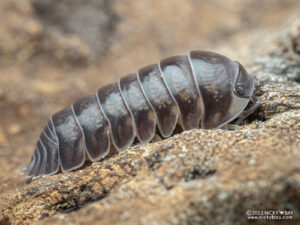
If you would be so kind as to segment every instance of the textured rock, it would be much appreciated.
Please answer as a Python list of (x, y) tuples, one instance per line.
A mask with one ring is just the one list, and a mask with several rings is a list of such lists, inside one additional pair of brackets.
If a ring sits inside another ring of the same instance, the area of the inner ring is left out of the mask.
[(7, 21), (0, 26), (1, 37), (0, 38), (0, 57), (12, 60), (16, 64), (15, 57), (20, 63), (28, 62), (32, 63), (36, 61), (40, 63), (46, 60), (57, 65), (66, 65), (79, 66), (86, 65), (100, 57), (106, 50), (109, 45), (109, 41), (114, 29), (117, 19), (116, 15), (111, 11), (107, 0), (100, 0), (76, 1), (72, 0), (72, 4), (68, 1), (49, 1), (21, 0), (5, 1), (0, 0), (1, 19)]
[(260, 64), (264, 67), (264, 71), (277, 75), (282, 77), (284, 74), (285, 80), (291, 80), (300, 83), (300, 20), (299, 16), (288, 23), (288, 27), (280, 36), (276, 47), (270, 51), (270, 53), (262, 57), (258, 57), (256, 60), (256, 64)]
[[(55, 55), (60, 60), (65, 58), (75, 65), (77, 64), (88, 63), (81, 60), (90, 60), (94, 61), (104, 53), (109, 45), (109, 41), (113, 33), (117, 21), (117, 17), (111, 9), (108, 0), (86, 0), (88, 1), (73, 0), (71, 5), (69, 1), (61, 1), (45, 0), (41, 1), (37, 0), (31, 0), (35, 15), (41, 23), (46, 31), (46, 33), (51, 38), (57, 41), (58, 46)], [(46, 49), (46, 51), (50, 51), (50, 49)]]
[[(0, 105), (1, 109), (0, 144), (1, 179), (0, 190), (0, 224), (148, 224), (152, 225), (161, 224), (276, 224), (277, 221), (248, 220), (246, 214), (247, 210), (293, 210), (293, 220), (283, 222), (290, 224), (298, 224), (300, 219), (300, 89), (298, 77), (299, 54), (298, 47), (299, 39), (298, 18), (285, 28), (278, 41), (272, 42), (271, 48), (259, 55), (248, 49), (242, 48), (250, 42), (241, 34), (241, 44), (233, 55), (249, 56), (247, 68), (258, 80), (257, 96), (261, 99), (261, 107), (242, 124), (234, 129), (202, 130), (194, 130), (181, 133), (165, 140), (143, 145), (138, 144), (119, 154), (114, 153), (97, 163), (88, 163), (81, 169), (36, 180), (27, 180), (21, 175), (17, 174), (29, 159), (32, 147), (39, 130), (33, 128), (40, 124), (46, 113), (41, 109), (34, 112), (40, 101), (47, 102), (39, 108), (49, 107), (53, 111), (60, 107), (51, 105), (48, 96), (58, 95), (60, 104), (77, 95), (78, 90), (89, 90), (89, 85), (84, 85), (77, 72), (65, 77), (65, 81), (52, 79), (36, 80), (34, 75), (22, 75), (13, 68), (1, 74), (14, 74), (13, 78), (0, 75)], [(151, 20), (162, 14), (164, 19), (173, 14), (163, 14), (167, 8), (158, 3), (157, 13), (150, 11), (145, 16), (143, 23), (148, 29), (149, 39), (145, 40), (133, 34), (127, 39), (120, 35), (123, 48), (116, 54), (109, 55), (104, 66), (111, 68), (114, 62), (116, 71), (123, 69), (121, 62), (114, 60), (125, 52), (140, 57), (142, 51), (141, 44), (135, 50), (133, 40), (144, 43), (155, 54), (159, 51), (153, 47), (159, 45), (156, 41), (165, 30)], [(124, 17), (118, 29), (126, 33), (131, 30), (126, 21), (131, 20), (135, 21), (136, 17), (127, 14), (137, 15), (142, 12), (126, 10), (128, 6), (120, 6), (116, 3), (114, 10)], [(162, 48), (167, 50), (188, 40), (192, 42), (196, 39), (189, 30), (192, 26), (187, 26), (187, 36), (173, 40), (169, 46)], [(187, 3), (181, 5), (174, 5), (175, 9), (183, 8), (178, 14), (178, 18), (186, 18)], [(244, 14), (243, 5), (259, 8), (258, 4), (247, 2), (236, 6), (238, 12)], [(238, 20), (234, 17), (235, 23), (226, 23), (228, 27), (239, 29), (245, 24), (236, 24)], [(30, 83), (31, 92), (18, 88), (20, 83)], [(205, 7), (210, 13), (214, 9), (216, 2), (214, 1)], [(143, 3), (132, 4), (136, 7), (151, 9)], [(61, 76), (49, 70), (44, 76)], [(275, 1), (280, 6), (294, 1)], [(90, 76), (93, 82), (97, 78), (98, 72)], [(151, 29), (157, 30), (152, 40)], [(119, 45), (114, 45), (113, 52), (117, 50)], [(15, 88), (13, 92), (8, 92), (11, 87)], [(41, 22), (41, 26), (44, 30), (46, 26)], [(212, 30), (207, 33), (203, 31), (208, 37)], [(175, 29), (174, 23), (169, 29)], [(271, 38), (260, 33), (266, 39)], [(73, 80), (70, 86), (65, 84)], [(249, 23), (249, 27), (253, 26), (254, 22)], [(152, 45), (147, 42), (156, 43)], [(132, 48), (132, 52), (127, 51)]]
[[(17, 193), (13, 193), (7, 197), (6, 202), (2, 209), (2, 223), (16, 224), (21, 222), (29, 224), (33, 221), (41, 220), (41, 224), (94, 224), (97, 220), (98, 224), (204, 224), (208, 222), (212, 224), (247, 223), (247, 219), (245, 214), (248, 209), (259, 210), (292, 210), (295, 215), (294, 219), (299, 219), (300, 207), (300, 161), (300, 88), (298, 84), (292, 83), (275, 82), (270, 79), (263, 79), (258, 93), (262, 102), (261, 108), (257, 114), (252, 117), (253, 121), (242, 126), (235, 130), (195, 130), (182, 133), (163, 141), (145, 145), (138, 145), (118, 154), (113, 155), (100, 162), (94, 163), (74, 172), (49, 177), (32, 181)], [(83, 207), (93, 201), (97, 202)], [(68, 215), (64, 214), (76, 210)]]
[[(257, 210), (293, 210), (295, 219), (299, 219), (300, 199), (300, 163), (300, 110), (291, 110), (272, 117), (266, 122), (257, 121), (233, 131), (221, 130), (195, 130), (183, 133), (163, 141), (142, 146), (138, 145), (125, 152), (111, 157), (101, 162), (89, 165), (84, 169), (37, 180), (30, 183), (18, 193), (10, 195), (5, 206), (2, 210), (2, 222), (6, 220), (13, 224), (17, 224), (21, 222), (28, 224), (55, 214), (60, 213), (48, 219), (42, 220), (42, 224), (94, 224), (97, 220), (99, 224), (204, 224), (208, 221), (213, 224), (248, 223), (245, 214), (248, 209)], [(67, 215), (65, 213), (82, 208), (82, 209)], [(93, 201), (97, 202), (83, 208), (88, 203)]]

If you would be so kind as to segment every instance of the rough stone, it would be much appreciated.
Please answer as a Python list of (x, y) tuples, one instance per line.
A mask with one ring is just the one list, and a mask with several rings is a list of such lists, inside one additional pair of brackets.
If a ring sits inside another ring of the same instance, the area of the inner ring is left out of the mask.
[(264, 70), (272, 74), (275, 74), (281, 77), (283, 74), (285, 79), (295, 81), (300, 84), (300, 21), (299, 16), (290, 20), (287, 27), (283, 33), (282, 33), (278, 39), (277, 45), (271, 50), (269, 54), (257, 58), (256, 61), (257, 64), (261, 64), (264, 68)]
[(68, 65), (77, 66), (85, 66), (92, 62), (97, 61), (106, 51), (114, 29), (117, 19), (116, 15), (110, 9), (109, 2), (105, 0), (72, 1), (71, 5), (69, 1), (39, 1), (15, 0), (7, 2), (8, 1), (0, 1), (1, 18), (8, 21), (0, 26), (1, 37), (0, 38), (0, 57), (11, 60), (16, 63), (15, 58), (22, 64), (26, 62), (34, 63), (40, 63), (47, 61), (60, 66)]
[(300, 150), (300, 86), (295, 83), (284, 84), (264, 80), (258, 91), (262, 104), (256, 118), (233, 131), (225, 130), (193, 130), (176, 135), (166, 140), (144, 145), (137, 145), (124, 152), (112, 156), (100, 162), (94, 163), (74, 172), (66, 173), (32, 181), (17, 193), (13, 192), (6, 196), (6, 203), (1, 207), (2, 217), (1, 221), (9, 221), (12, 225), (21, 222), (28, 224), (41, 220), (40, 224), (84, 224), (88, 223), (111, 224), (204, 224), (208, 221), (215, 224), (223, 224), (234, 223), (246, 224), (248, 220), (245, 214), (247, 210), (293, 210), (295, 219), (299, 219), (300, 185)]

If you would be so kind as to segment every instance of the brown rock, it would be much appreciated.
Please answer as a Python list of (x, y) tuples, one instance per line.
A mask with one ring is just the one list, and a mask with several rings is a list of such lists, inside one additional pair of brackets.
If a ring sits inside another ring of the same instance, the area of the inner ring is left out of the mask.
[(12, 135), (18, 134), (21, 130), (22, 129), (20, 125), (18, 124), (12, 124), (8, 129), (8, 133)]
[(105, 53), (116, 22), (116, 17), (110, 9), (108, 2), (104, 0), (89, 0), (84, 2), (73, 0), (71, 5), (68, 1), (38, 1), (14, 0), (9, 2), (1, 0), (0, 3), (1, 20), (7, 22), (0, 24), (0, 54), (3, 58), (12, 60), (14, 64), (16, 61), (23, 63), (27, 62), (34, 63), (32, 62), (40, 63), (46, 60), (55, 64), (61, 66), (65, 65), (80, 66), (86, 65), (98, 58)]
[[(12, 224), (25, 223), (41, 220), (41, 224), (96, 224), (199, 224), (209, 222), (215, 224), (237, 223), (246, 225), (247, 221), (246, 210), (292, 210), (294, 214), (294, 219), (299, 219), (300, 157), (300, 100), (297, 96), (300, 92), (299, 85), (291, 83), (276, 83), (272, 81), (264, 81), (259, 92), (262, 101), (262, 105), (256, 119), (268, 120), (264, 122), (256, 120), (233, 131), (223, 130), (197, 130), (189, 131), (159, 142), (145, 145), (138, 145), (104, 160), (87, 166), (77, 171), (53, 176), (36, 180), (31, 182), (17, 193), (12, 193), (6, 197), (6, 204), (2, 206), (2, 221), (8, 221)], [(64, 213), (80, 209), (69, 214)], [(92, 201), (96, 202), (83, 207)]]

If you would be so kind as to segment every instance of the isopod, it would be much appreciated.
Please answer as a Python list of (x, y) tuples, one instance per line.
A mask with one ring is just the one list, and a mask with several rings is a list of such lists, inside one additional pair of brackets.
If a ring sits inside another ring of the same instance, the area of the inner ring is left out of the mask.
[(131, 146), (136, 136), (141, 143), (147, 143), (155, 136), (156, 124), (160, 133), (164, 138), (171, 136), (178, 121), (183, 130), (188, 130), (197, 128), (212, 129), (222, 127), (237, 118), (241, 121), (253, 112), (259, 105), (259, 99), (254, 95), (255, 81), (238, 61), (233, 61), (222, 55), (205, 51), (192, 51), (186, 56), (174, 56), (162, 60), (157, 64), (150, 65), (140, 69), (137, 73), (128, 75), (122, 78), (117, 82), (100, 88), (97, 93), (78, 100), (69, 107), (54, 114), (51, 118), (38, 139), (34, 153), (25, 171), (28, 177), (37, 178), (54, 174), (58, 172), (60, 167), (62, 172), (69, 172), (84, 165), (86, 154), (92, 162), (102, 159), (109, 153), (111, 147), (110, 139), (116, 150), (121, 151)]

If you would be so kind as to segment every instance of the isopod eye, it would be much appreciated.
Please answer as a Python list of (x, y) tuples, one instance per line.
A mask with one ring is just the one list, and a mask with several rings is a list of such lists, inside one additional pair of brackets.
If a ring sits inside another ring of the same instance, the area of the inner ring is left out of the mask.
[(241, 96), (243, 96), (245, 93), (245, 91), (242, 85), (240, 84), (238, 84), (235, 89), (236, 93)]
[(248, 75), (248, 74), (242, 65), (238, 63), (239, 67), (238, 72), (235, 76), (234, 87), (234, 91), (237, 96), (244, 98), (248, 98), (251, 96), (252, 96), (254, 88), (254, 82), (252, 77)]

